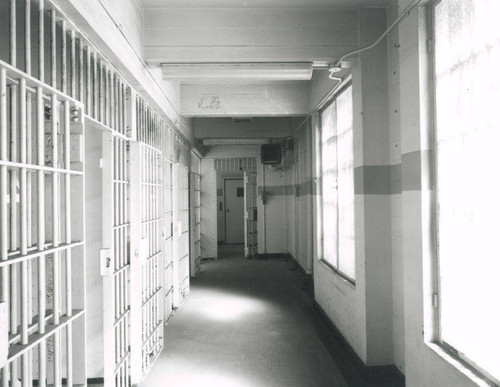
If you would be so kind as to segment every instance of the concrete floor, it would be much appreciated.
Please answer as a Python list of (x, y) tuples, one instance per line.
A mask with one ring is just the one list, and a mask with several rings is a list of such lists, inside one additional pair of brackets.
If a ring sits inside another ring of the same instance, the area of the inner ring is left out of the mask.
[(340, 387), (353, 385), (348, 376), (343, 376), (338, 365), (325, 345), (315, 317), (313, 316), (311, 296), (304, 289), (304, 277), (290, 261), (278, 260), (253, 261), (244, 259), (237, 248), (233, 247), (234, 251), (227, 249), (221, 254), (224, 258), (203, 263), (201, 275), (192, 281), (191, 293), (169, 322), (165, 330), (165, 349), (142, 386), (183, 386), (252, 387), (256, 386), (311, 387)]

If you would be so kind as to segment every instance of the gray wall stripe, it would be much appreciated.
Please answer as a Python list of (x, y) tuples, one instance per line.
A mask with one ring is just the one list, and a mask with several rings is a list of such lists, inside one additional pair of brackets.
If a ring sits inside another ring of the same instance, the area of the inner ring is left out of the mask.
[[(416, 151), (408, 153), (402, 155), (402, 187), (403, 191), (413, 191), (425, 189), (426, 190), (434, 188), (434, 154), (432, 150), (423, 150), (421, 151)], [(422, 176), (422, 168), (426, 171), (425, 176)]]
[(356, 194), (386, 195), (392, 194), (391, 177), (394, 173), (392, 172), (393, 166), (389, 165), (381, 165), (379, 166), (362, 166), (354, 169), (355, 193)]
[(284, 186), (268, 186), (262, 187), (264, 186), (258, 186), (258, 195), (262, 196), (263, 191), (266, 191), (267, 195), (272, 195), (274, 196), (279, 195), (283, 195), (284, 193)]
[(400, 194), (402, 191), (402, 168), (401, 164), (393, 164), (395, 165), (391, 165), (391, 194)]
[[(402, 164), (372, 166), (368, 165), (354, 168), (354, 178), (355, 194), (362, 195), (384, 195), (399, 194), (403, 191), (416, 191), (424, 189), (433, 189), (435, 176), (434, 171), (434, 154), (432, 150), (424, 150), (407, 153), (402, 155)], [(289, 185), (285, 186), (276, 186), (258, 187), (258, 194), (261, 195), (264, 190), (270, 195), (296, 195), (296, 190), (295, 185)], [(321, 192), (317, 192), (318, 185), (309, 180), (309, 181), (299, 184), (299, 189), (300, 195), (321, 195)], [(429, 172), (422, 176), (422, 169)]]
[[(287, 195), (296, 196), (296, 185), (285, 185), (283, 186), (265, 186), (267, 187), (259, 186), (258, 189), (258, 195), (261, 196), (263, 191), (266, 191), (268, 195), (274, 195), (272, 196), (281, 195)], [(313, 193), (313, 182), (311, 181), (298, 184), (300, 196), (309, 195)]]

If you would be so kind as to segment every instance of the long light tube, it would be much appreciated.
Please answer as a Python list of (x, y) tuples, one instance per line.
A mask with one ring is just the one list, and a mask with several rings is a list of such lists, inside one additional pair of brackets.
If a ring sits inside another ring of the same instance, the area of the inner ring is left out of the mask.
[(239, 80), (311, 80), (313, 72), (313, 63), (307, 62), (287, 63), (287, 62), (282, 63), (162, 63), (163, 79), (190, 80), (215, 80), (222, 79), (226, 80), (230, 79)]

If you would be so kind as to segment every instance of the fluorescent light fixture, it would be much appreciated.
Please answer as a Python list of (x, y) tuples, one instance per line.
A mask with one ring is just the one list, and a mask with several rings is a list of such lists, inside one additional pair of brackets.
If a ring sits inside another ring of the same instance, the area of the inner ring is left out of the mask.
[(250, 80), (254, 81), (259, 80), (265, 81), (276, 80), (311, 80), (313, 71), (313, 63), (307, 63), (301, 62), (289, 63), (286, 62), (282, 63), (162, 63), (163, 79), (170, 80), (174, 79), (182, 81), (203, 80)]
[(203, 139), (202, 142), (204, 146), (228, 145), (258, 145), (270, 143), (268, 138), (213, 138), (211, 139)]

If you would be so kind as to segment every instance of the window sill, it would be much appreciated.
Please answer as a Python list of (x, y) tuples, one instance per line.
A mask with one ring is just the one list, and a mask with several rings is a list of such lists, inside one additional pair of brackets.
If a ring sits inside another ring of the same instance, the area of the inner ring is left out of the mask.
[(435, 353), (441, 358), (451, 365), (466, 377), (474, 383), (481, 387), (498, 387), (498, 385), (493, 382), (487, 377), (460, 358), (448, 351), (443, 348), (439, 343), (433, 342), (426, 342), (427, 346)]
[(355, 289), (356, 285), (355, 281), (348, 277), (333, 266), (327, 261), (323, 259), (319, 259), (319, 262), (327, 269), (336, 275), (343, 282), (349, 286), (353, 289)]

